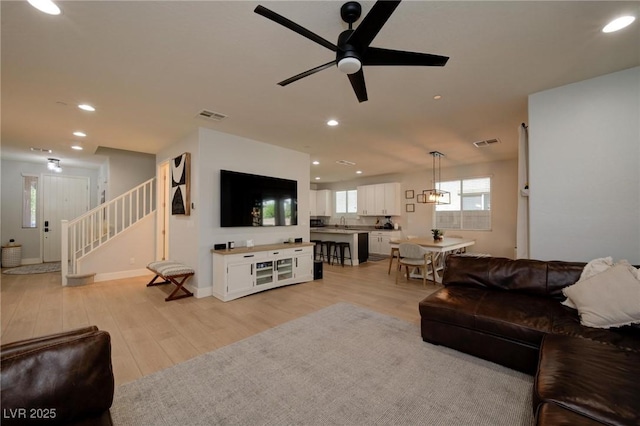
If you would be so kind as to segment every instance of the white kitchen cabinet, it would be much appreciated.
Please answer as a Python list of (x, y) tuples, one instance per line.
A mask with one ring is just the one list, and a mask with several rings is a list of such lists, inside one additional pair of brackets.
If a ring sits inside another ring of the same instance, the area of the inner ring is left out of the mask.
[(382, 214), (386, 216), (400, 216), (402, 211), (401, 204), (401, 187), (400, 183), (384, 183), (386, 184), (381, 184), (383, 188), (384, 200), (381, 205)]
[(269, 289), (313, 280), (313, 244), (309, 243), (299, 244), (280, 244), (257, 246), (250, 248), (243, 247), (234, 249), (216, 250), (211, 250), (213, 259), (213, 295), (224, 302)]
[(401, 239), (401, 231), (371, 231), (369, 234), (369, 252), (371, 253), (389, 255), (391, 252), (391, 241)]
[(401, 207), (401, 187), (400, 183), (382, 183), (384, 184), (366, 185), (357, 187), (358, 195), (358, 214), (364, 216), (400, 216), (402, 212)]
[(362, 186), (357, 186), (357, 200), (358, 214), (363, 216), (372, 215), (376, 215), (375, 210), (375, 198), (376, 185), (366, 185)]
[(315, 216), (332, 216), (332, 207), (331, 196), (332, 190), (316, 190), (316, 212)]

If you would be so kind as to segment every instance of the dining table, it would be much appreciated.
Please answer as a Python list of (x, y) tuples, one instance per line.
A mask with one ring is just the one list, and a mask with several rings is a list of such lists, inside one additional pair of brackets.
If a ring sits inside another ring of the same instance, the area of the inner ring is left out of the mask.
[[(444, 263), (446, 256), (452, 252), (459, 251), (475, 244), (475, 239), (452, 237), (444, 237), (440, 240), (436, 240), (431, 237), (418, 237), (416, 238), (411, 238), (395, 240), (390, 241), (392, 252), (390, 262), (393, 262), (394, 253), (394, 249), (397, 249), (401, 243), (410, 243), (417, 244), (425, 248), (432, 253), (431, 259), (433, 267), (433, 275), (432, 280), (439, 283), (443, 282), (441, 273), (444, 268)], [(411, 276), (420, 277), (417, 274)]]

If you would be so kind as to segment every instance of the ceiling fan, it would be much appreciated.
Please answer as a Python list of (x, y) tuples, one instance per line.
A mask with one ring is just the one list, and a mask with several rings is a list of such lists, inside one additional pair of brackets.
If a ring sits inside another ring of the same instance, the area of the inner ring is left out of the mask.
[(399, 4), (400, 0), (392, 1), (378, 0), (355, 30), (351, 26), (360, 18), (362, 10), (361, 6), (358, 2), (350, 1), (342, 5), (340, 12), (342, 20), (348, 24), (349, 28), (341, 33), (338, 38), (337, 45), (327, 40), (286, 18), (260, 5), (255, 8), (254, 12), (271, 20), (336, 53), (336, 59), (279, 82), (279, 86), (284, 86), (328, 68), (334, 65), (341, 71), (347, 74), (359, 102), (368, 101), (367, 93), (362, 66), (444, 66), (450, 57), (429, 54), (370, 47), (370, 44)]

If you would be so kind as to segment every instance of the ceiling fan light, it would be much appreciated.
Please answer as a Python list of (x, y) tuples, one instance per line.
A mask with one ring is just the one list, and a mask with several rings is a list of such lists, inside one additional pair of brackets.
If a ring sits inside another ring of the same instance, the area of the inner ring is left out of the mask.
[(605, 33), (615, 32), (622, 29), (626, 27), (635, 21), (635, 16), (623, 16), (612, 21), (601, 30)]
[(353, 74), (357, 72), (361, 69), (361, 62), (357, 58), (351, 57), (345, 57), (338, 62), (338, 69), (342, 72), (346, 74)]
[(44, 13), (51, 15), (59, 15), (61, 12), (60, 8), (50, 0), (29, 0), (27, 2), (37, 9)]

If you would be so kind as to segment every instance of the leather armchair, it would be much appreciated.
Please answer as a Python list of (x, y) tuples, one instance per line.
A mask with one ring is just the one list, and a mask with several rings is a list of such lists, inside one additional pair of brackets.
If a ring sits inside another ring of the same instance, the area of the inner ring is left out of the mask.
[(109, 409), (113, 401), (114, 387), (114, 379), (111, 361), (111, 347), (109, 334), (93, 326), (76, 330), (5, 344), (0, 347), (0, 388), (3, 425), (29, 425), (36, 424), (59, 425), (112, 425)]

